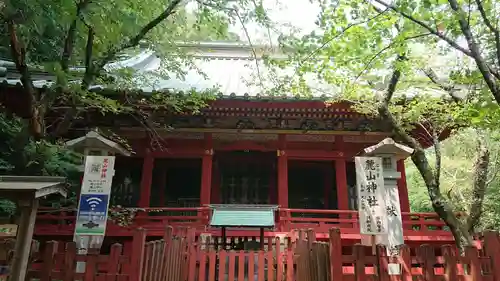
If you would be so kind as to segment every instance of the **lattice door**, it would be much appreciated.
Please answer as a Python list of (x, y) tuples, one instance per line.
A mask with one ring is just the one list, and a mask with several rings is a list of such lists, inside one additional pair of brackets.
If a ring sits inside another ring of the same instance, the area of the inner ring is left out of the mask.
[(270, 191), (269, 187), (270, 183), (270, 176), (271, 170), (269, 166), (256, 163), (231, 163), (225, 162), (220, 164), (221, 178), (221, 203), (226, 204), (269, 204), (270, 200)]

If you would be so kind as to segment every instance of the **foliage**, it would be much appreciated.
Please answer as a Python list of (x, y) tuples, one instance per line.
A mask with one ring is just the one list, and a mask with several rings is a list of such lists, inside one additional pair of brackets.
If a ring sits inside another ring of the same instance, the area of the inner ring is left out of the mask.
[[(65, 201), (58, 198), (54, 201), (48, 200), (41, 202), (44, 204), (49, 204), (55, 207), (74, 203), (76, 189), (79, 185), (80, 175), (78, 168), (81, 162), (81, 156), (70, 151), (56, 144), (52, 144), (45, 141), (34, 141), (27, 135), (27, 131), (23, 121), (18, 118), (9, 117), (4, 114), (0, 114), (0, 147), (0, 174), (13, 176), (59, 176), (66, 177), (70, 186), (70, 195)], [(15, 204), (7, 200), (2, 199), (0, 202), (0, 216), (5, 216), (12, 215), (15, 211)]]
[[(0, 28), (0, 56), (9, 58), (14, 62), (21, 76), (26, 104), (19, 107), (26, 108), (29, 113), (23, 115), (30, 119), (31, 134), (38, 139), (43, 138), (47, 127), (55, 128), (54, 135), (64, 134), (71, 126), (72, 121), (85, 111), (98, 109), (104, 113), (123, 113), (142, 116), (146, 112), (137, 109), (158, 106), (167, 111), (196, 110), (205, 105), (206, 97), (212, 95), (212, 89), (202, 93), (193, 91), (180, 95), (169, 93), (148, 99), (121, 100), (105, 95), (100, 91), (90, 91), (92, 85), (97, 85), (117, 91), (126, 91), (147, 86), (170, 77), (184, 77), (188, 70), (196, 69), (191, 56), (178, 46), (179, 42), (207, 39), (212, 40), (240, 40), (228, 31), (229, 24), (236, 22), (244, 26), (247, 22), (255, 22), (268, 27), (272, 24), (265, 12), (262, 1), (246, 0), (231, 1), (215, 0), (171, 1), (148, 0), (144, 1), (120, 0), (103, 2), (86, 0), (73, 1), (61, 0), (42, 1), (6, 0), (0, 17), (4, 23)], [(118, 60), (130, 57), (145, 49), (151, 50), (162, 59), (159, 71), (152, 73), (139, 73), (135, 70), (111, 65)], [(56, 82), (51, 89), (41, 92), (33, 86), (32, 72), (41, 70), (48, 71), (54, 75)], [(45, 124), (45, 115), (56, 102), (67, 107), (64, 118), (56, 124)]]
[[(453, 233), (458, 247), (472, 243), (470, 218), (480, 215), (483, 200), (485, 177), (489, 163), (489, 150), (483, 145), (477, 150), (477, 160), (474, 164), (474, 179), (472, 183), (474, 198), (468, 220), (464, 222), (455, 216), (453, 211), (459, 209), (442, 191), (443, 178), (441, 150), (439, 136), (444, 129), (471, 126), (478, 128), (493, 128), (498, 126), (500, 94), (499, 88), (500, 50), (500, 36), (498, 22), (493, 20), (498, 18), (499, 6), (495, 1), (462, 1), (458, 0), (438, 1), (419, 0), (415, 1), (398, 0), (389, 2), (382, 0), (365, 1), (361, 0), (321, 0), (321, 11), (317, 23), (320, 29), (302, 38), (285, 38), (282, 44), (298, 51), (289, 55), (288, 65), (295, 69), (294, 75), (285, 77), (277, 85), (276, 90), (294, 91), (312, 93), (317, 86), (306, 83), (312, 78), (330, 86), (334, 100), (351, 101), (357, 109), (374, 117), (384, 119), (387, 130), (393, 133), (395, 138), (415, 149), (412, 159), (425, 185), (432, 207), (448, 225)], [(430, 140), (434, 147), (432, 154), (427, 153), (419, 142), (423, 139)], [(270, 60), (269, 64), (284, 68), (284, 63)], [(419, 128), (422, 135), (416, 135), (414, 128)]]
[[(456, 211), (469, 212), (469, 208), (471, 204), (474, 168), (471, 159), (475, 159), (477, 152), (477, 131), (470, 129), (463, 129), (442, 143), (442, 169), (441, 190), (453, 204)], [(476, 231), (482, 231), (486, 229), (495, 230), (500, 230), (500, 225), (498, 219), (500, 216), (500, 209), (497, 202), (500, 194), (499, 178), (497, 176), (500, 167), (498, 165), (500, 148), (496, 145), (498, 138), (498, 132), (494, 131), (484, 131), (488, 141), (487, 144), (491, 152), (492, 156), (487, 182), (488, 186), (485, 197), (484, 202), (483, 212), (479, 223), (476, 227)], [(432, 207), (425, 189), (425, 184), (420, 175), (411, 161), (407, 161), (407, 180), (411, 205), (411, 210), (417, 212), (428, 212), (432, 211)], [(429, 155), (434, 152), (428, 151)]]

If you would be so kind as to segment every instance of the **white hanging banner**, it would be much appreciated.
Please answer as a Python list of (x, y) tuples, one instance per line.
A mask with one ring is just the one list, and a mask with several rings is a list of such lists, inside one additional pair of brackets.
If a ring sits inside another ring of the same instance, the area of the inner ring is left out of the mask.
[(386, 193), (384, 186), (384, 181), (382, 167), (382, 159), (379, 157), (355, 157), (356, 179), (358, 198), (358, 202), (360, 230), (361, 234), (374, 235), (378, 235), (387, 234), (388, 227), (387, 218), (386, 203), (385, 199)]
[(399, 252), (399, 247), (404, 244), (403, 230), (402, 215), (400, 206), (400, 202), (399, 193), (397, 185), (397, 180), (388, 180), (387, 182), (391, 181), (391, 184), (385, 184), (386, 196), (386, 201), (387, 207), (386, 207), (388, 227), (388, 232), (384, 240), (385, 240), (383, 244), (387, 246), (388, 254), (391, 255), (397, 255)]

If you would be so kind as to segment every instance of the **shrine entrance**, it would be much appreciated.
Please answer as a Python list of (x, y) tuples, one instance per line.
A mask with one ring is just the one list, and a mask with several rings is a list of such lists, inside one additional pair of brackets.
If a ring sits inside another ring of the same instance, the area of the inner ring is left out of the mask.
[(276, 175), (276, 157), (275, 153), (267, 152), (243, 151), (236, 151), (232, 152), (221, 152), (216, 154), (217, 156), (216, 160), (220, 175), (220, 195), (219, 202), (222, 204), (271, 204), (276, 203)]

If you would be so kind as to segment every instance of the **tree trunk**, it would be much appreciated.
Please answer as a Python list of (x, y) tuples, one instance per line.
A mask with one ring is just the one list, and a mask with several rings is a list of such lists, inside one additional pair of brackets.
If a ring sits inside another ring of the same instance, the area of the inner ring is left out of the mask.
[(42, 110), (38, 104), (39, 95), (33, 84), (26, 60), (26, 50), (22, 43), (19, 40), (16, 26), (13, 20), (8, 20), (7, 25), (9, 34), (11, 54), (15, 63), (16, 67), (20, 74), (20, 79), (23, 86), (23, 92), (26, 96), (26, 105), (24, 105), (30, 109), (29, 123), (30, 133), (35, 139), (39, 139), (43, 138), (45, 129), (44, 126), (44, 110)]
[(488, 147), (482, 135), (478, 133), (478, 154), (475, 161), (473, 171), (473, 180), (472, 199), (469, 210), (469, 215), (467, 219), (467, 226), (468, 232), (472, 235), (476, 226), (479, 222), (482, 214), (482, 210), (487, 184), (488, 171), (490, 162), (490, 152)]
[[(462, 249), (466, 246), (472, 245), (473, 241), (472, 237), (464, 224), (456, 215), (453, 209), (441, 193), (439, 183), (436, 179), (431, 167), (430, 166), (424, 152), (421, 148), (417, 148), (411, 158), (422, 176), (426, 185), (431, 202), (434, 210), (447, 225), (454, 236), (457, 247)], [(440, 167), (436, 167), (436, 169), (440, 169)]]

